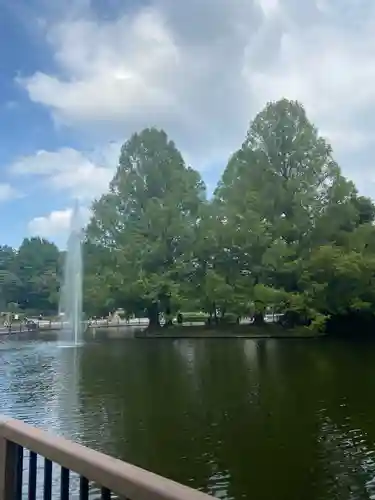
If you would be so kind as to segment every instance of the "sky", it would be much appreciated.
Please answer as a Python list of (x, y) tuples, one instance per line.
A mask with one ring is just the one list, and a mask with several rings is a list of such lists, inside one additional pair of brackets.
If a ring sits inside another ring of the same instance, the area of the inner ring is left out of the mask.
[(360, 193), (375, 198), (375, 172), (373, 165), (375, 138), (375, 1), (369, 0), (126, 0), (0, 0), (0, 243), (17, 247), (24, 237), (43, 236), (64, 248), (74, 199), (80, 199), (85, 219), (89, 218), (91, 201), (105, 192), (116, 168), (121, 144), (134, 132), (148, 126), (163, 127), (182, 152), (187, 163), (201, 172), (209, 191), (213, 190), (232, 152), (240, 147), (251, 119), (270, 101), (284, 97), (301, 101), (309, 117), (333, 146), (334, 155), (345, 175), (355, 182)]

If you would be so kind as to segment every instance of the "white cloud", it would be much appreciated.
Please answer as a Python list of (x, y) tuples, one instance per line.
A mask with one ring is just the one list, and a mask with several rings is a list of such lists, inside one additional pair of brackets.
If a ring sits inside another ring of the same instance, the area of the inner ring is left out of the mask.
[(5, 202), (21, 196), (21, 193), (15, 188), (8, 183), (0, 183), (0, 202)]
[(124, 120), (124, 114), (139, 112), (140, 103), (149, 112), (156, 108), (161, 108), (170, 105), (173, 101), (162, 86), (149, 85), (149, 77), (170, 67), (171, 60), (178, 64), (177, 51), (164, 26), (162, 19), (157, 10), (145, 10), (133, 19), (124, 17), (112, 23), (98, 23), (94, 21), (82, 20), (55, 25), (48, 33), (48, 39), (56, 50), (55, 59), (68, 76), (67, 80), (42, 73), (37, 73), (24, 82), (32, 99), (49, 106), (65, 119), (74, 121), (87, 120)]
[(72, 197), (77, 198), (81, 200), (88, 201), (101, 195), (107, 189), (117, 164), (116, 158), (118, 157), (119, 147), (117, 144), (110, 144), (99, 152), (83, 153), (71, 148), (65, 148), (52, 152), (41, 150), (33, 155), (20, 158), (10, 165), (9, 170), (13, 175), (31, 175), (40, 177), (53, 189), (59, 192), (63, 191), (67, 193)]
[[(78, 8), (64, 20), (41, 24), (55, 59), (57, 72), (45, 73), (39, 71), (18, 81), (25, 88), (31, 100), (49, 109), (57, 124), (70, 127), (100, 142), (115, 140), (116, 144), (104, 147), (101, 157), (97, 146), (90, 154), (67, 148), (52, 152), (40, 151), (32, 156), (21, 158), (10, 167), (14, 173), (36, 175), (57, 191), (63, 190), (72, 196), (87, 200), (99, 195), (106, 189), (117, 162), (119, 144), (134, 131), (145, 126), (156, 125), (165, 128), (194, 167), (201, 170), (213, 163), (224, 165), (230, 153), (242, 143), (249, 120), (270, 100), (285, 97), (302, 100), (311, 118), (332, 143), (345, 174), (351, 177), (362, 191), (375, 197), (375, 178), (371, 164), (375, 141), (375, 38), (375, 3), (368, 1), (336, 0), (191, 0), (185, 3), (174, 0), (154, 0), (152, 6), (134, 8), (129, 12), (103, 20), (90, 9), (88, 1), (71, 0)], [(56, 211), (30, 222), (30, 231), (49, 235), (67, 229), (67, 211)]]
[(279, 0), (257, 0), (259, 5), (266, 16), (273, 15), (277, 10), (279, 7)]
[(157, 125), (166, 128), (184, 152), (204, 163), (223, 159), (244, 133), (251, 109), (246, 82), (241, 73), (244, 66), (245, 48), (255, 28), (255, 18), (261, 19), (261, 10), (247, 0), (232, 2), (228, 0), (192, 0), (189, 5), (169, 0), (161, 0), (152, 7), (138, 9), (135, 13), (123, 15), (113, 21), (101, 21), (90, 18), (58, 23), (51, 26), (46, 34), (61, 73), (49, 74), (40, 72), (20, 81), (28, 92), (31, 99), (48, 107), (58, 122), (84, 130), (100, 130), (104, 137), (124, 140), (133, 131), (144, 126)]
[[(193, 0), (184, 3), (173, 0), (155, 0), (151, 6), (142, 7), (111, 20), (100, 19), (90, 12), (81, 9), (81, 14), (68, 20), (47, 25), (46, 37), (53, 50), (58, 72), (49, 74), (38, 72), (20, 81), (32, 100), (48, 107), (58, 122), (87, 131), (97, 129), (106, 138), (124, 139), (135, 129), (152, 124), (165, 127), (198, 169), (213, 162), (224, 162), (232, 150), (241, 144), (249, 119), (269, 100), (284, 96), (301, 100), (318, 126), (330, 131), (333, 143), (339, 152), (351, 151), (364, 145), (374, 146), (375, 119), (369, 111), (375, 108), (375, 39), (373, 35), (375, 16), (373, 3), (345, 1), (345, 9), (340, 0), (305, 0)], [(69, 180), (60, 179), (63, 184)], [(346, 170), (351, 173), (349, 164)]]
[[(57, 237), (63, 239), (67, 237), (70, 226), (72, 211), (71, 207), (63, 210), (56, 210), (45, 216), (36, 217), (29, 222), (28, 227), (29, 234), (32, 236), (38, 236), (53, 239)], [(89, 210), (83, 206), (80, 210), (81, 221), (83, 226), (87, 223), (90, 217), (90, 210)]]

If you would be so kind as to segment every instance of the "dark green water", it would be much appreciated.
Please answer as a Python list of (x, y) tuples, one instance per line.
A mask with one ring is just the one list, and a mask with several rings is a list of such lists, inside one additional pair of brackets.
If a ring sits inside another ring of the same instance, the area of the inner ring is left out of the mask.
[(168, 477), (226, 499), (318, 500), (375, 498), (375, 344), (333, 341), (251, 340), (238, 339), (202, 340), (101, 340), (97, 338), (78, 348), (61, 348), (54, 342), (15, 340), (0, 343), (0, 399), (2, 412), (63, 435)]

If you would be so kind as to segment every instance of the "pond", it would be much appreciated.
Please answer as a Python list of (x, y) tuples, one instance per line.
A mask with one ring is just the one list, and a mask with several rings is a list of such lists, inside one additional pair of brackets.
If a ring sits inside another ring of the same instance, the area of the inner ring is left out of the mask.
[(0, 342), (0, 394), (1, 412), (62, 435), (223, 499), (318, 500), (375, 498), (375, 344), (325, 340), (303, 340), (198, 339), (188, 340), (122, 338), (121, 332), (116, 335), (98, 334), (79, 348), (62, 348), (55, 340), (21, 337)]

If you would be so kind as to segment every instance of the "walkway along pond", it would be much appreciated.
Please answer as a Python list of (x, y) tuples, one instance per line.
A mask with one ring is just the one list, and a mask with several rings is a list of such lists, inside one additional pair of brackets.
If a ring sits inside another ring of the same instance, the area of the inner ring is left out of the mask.
[[(9, 325), (4, 326), (0, 326), (0, 336), (4, 335), (22, 333), (32, 331), (61, 331), (68, 325), (62, 321), (44, 320), (34, 319), (29, 324), (25, 322), (15, 322)], [(98, 328), (123, 328), (127, 327), (140, 328), (145, 328), (148, 324), (147, 318), (134, 318), (136, 319), (124, 320), (117, 319), (113, 320), (107, 319), (92, 320), (83, 322), (83, 328), (86, 329), (87, 327)]]

